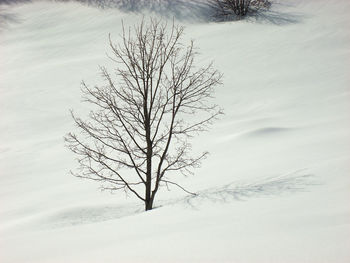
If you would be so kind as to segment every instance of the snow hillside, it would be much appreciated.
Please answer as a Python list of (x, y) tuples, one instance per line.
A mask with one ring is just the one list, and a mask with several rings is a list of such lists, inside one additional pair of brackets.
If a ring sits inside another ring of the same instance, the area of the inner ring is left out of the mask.
[(85, 112), (89, 106), (81, 103), (80, 85), (81, 79), (92, 85), (101, 82), (98, 65), (115, 66), (105, 57), (108, 52), (108, 32), (116, 40), (121, 31), (121, 19), (128, 26), (141, 20), (144, 15), (162, 16), (162, 7), (150, 13), (126, 12), (116, 8), (101, 8), (76, 2), (26, 1), (10, 4), (1, 1), (0, 8), (0, 263), (123, 262), (185, 262), (286, 263), (321, 262), (344, 263), (350, 261), (350, 73), (350, 2), (346, 0), (297, 0), (275, 1), (270, 12), (246, 21), (218, 23), (204, 21), (205, 10), (198, 0), (196, 12), (191, 12), (190, 6), (174, 7), (178, 23), (186, 25), (184, 44), (193, 38), (200, 51), (197, 63), (201, 65), (213, 60), (215, 65), (224, 75), (224, 85), (216, 91), (216, 102), (225, 109), (225, 114), (210, 130), (194, 139), (192, 148), (196, 151), (208, 150), (211, 154), (200, 169), (195, 170), (195, 176), (186, 178), (179, 176), (177, 181), (199, 195), (191, 197), (175, 188), (161, 190), (155, 204), (158, 208), (146, 213), (142, 211), (143, 206), (131, 197), (126, 199), (124, 193), (99, 192), (98, 184), (70, 176), (68, 171), (76, 167), (74, 156), (64, 147), (63, 136), (74, 128), (68, 109)]

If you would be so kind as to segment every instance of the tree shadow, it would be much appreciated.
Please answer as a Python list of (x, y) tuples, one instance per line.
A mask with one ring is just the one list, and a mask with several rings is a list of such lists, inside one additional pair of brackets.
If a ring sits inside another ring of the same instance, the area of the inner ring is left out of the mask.
[[(145, 11), (152, 12), (165, 17), (174, 17), (180, 20), (189, 20), (201, 22), (220, 22), (235, 21), (239, 19), (235, 16), (218, 16), (218, 7), (215, 1), (211, 0), (206, 1), (198, 0), (150, 0), (145, 1), (139, 0), (76, 0), (76, 1), (101, 8), (117, 8), (125, 12), (132, 12), (137, 13)], [(256, 10), (252, 10), (245, 19), (249, 21), (270, 23), (277, 25), (282, 25), (296, 23), (300, 22), (302, 20), (302, 16), (297, 14), (275, 11), (270, 8), (264, 8)]]
[[(302, 170), (291, 173), (277, 176), (266, 177), (256, 181), (234, 182), (220, 187), (216, 187), (203, 190), (194, 195), (186, 196), (182, 198), (167, 200), (160, 200), (154, 208), (155, 209), (168, 206), (178, 205), (195, 209), (199, 209), (203, 204), (214, 203), (218, 203), (222, 204), (232, 202), (242, 202), (254, 198), (267, 198), (265, 197), (275, 198), (279, 196), (288, 195), (308, 191), (308, 187), (320, 185), (315, 179), (314, 175), (306, 173)], [(79, 225), (90, 224), (113, 220), (144, 213), (144, 205), (140, 203), (133, 203), (126, 205), (104, 205), (86, 206), (70, 207), (50, 212), (37, 215), (30, 219), (6, 228), (1, 231), (9, 230), (13, 227), (26, 228), (26, 227), (44, 229), (49, 229), (70, 227)]]
[(165, 17), (174, 17), (180, 20), (187, 20), (208, 21), (212, 20), (214, 13), (213, 4), (210, 0), (206, 2), (199, 0), (133, 0), (76, 0), (76, 1), (92, 6), (98, 7), (103, 9), (108, 8), (116, 8), (124, 12), (130, 12), (134, 13), (149, 12)]
[[(66, 2), (75, 1), (87, 5), (103, 9), (112, 8), (116, 8), (124, 12), (138, 13), (149, 12), (165, 17), (173, 17), (179, 20), (202, 22), (225, 22), (239, 20), (236, 16), (217, 16), (218, 7), (215, 1), (211, 0), (204, 1), (202, 0), (123, 0), (54, 0), (57, 2)], [(243, 19), (251, 22), (268, 23), (279, 25), (293, 24), (302, 21), (303, 15), (277, 11), (272, 8), (277, 4), (273, 3), (271, 8), (265, 9), (253, 10)], [(36, 0), (0, 0), (0, 5), (4, 4), (8, 5), (29, 2), (33, 2)]]
[(69, 227), (79, 225), (97, 223), (126, 217), (138, 214), (144, 212), (144, 207), (140, 204), (133, 204), (129, 205), (117, 205), (95, 206), (90, 206), (70, 208), (59, 211), (49, 216), (45, 217), (45, 219), (39, 222), (40, 227), (54, 228)]
[(0, 30), (3, 29), (4, 29), (10, 24), (16, 23), (20, 23), (20, 19), (19, 18), (16, 14), (12, 13), (10, 13), (4, 8), (0, 6)]
[(247, 18), (248, 22), (249, 21), (264, 23), (268, 23), (276, 25), (280, 25), (295, 24), (301, 22), (304, 18), (304, 16), (300, 14), (291, 13), (274, 11), (272, 10), (266, 10), (262, 12), (258, 12), (250, 14)]
[[(306, 173), (302, 170), (291, 173), (277, 176), (266, 177), (256, 181), (238, 182), (234, 182), (220, 187), (210, 188), (199, 192), (195, 195), (188, 196), (178, 199), (158, 201), (155, 209), (162, 207), (174, 205), (180, 205), (194, 209), (198, 209), (202, 204), (213, 203), (227, 203), (237, 201), (241, 202), (246, 201), (252, 198), (275, 197), (307, 191), (307, 187), (321, 185), (315, 180), (314, 175)], [(58, 211), (47, 216), (38, 221), (37, 225), (41, 228), (57, 228), (108, 221), (135, 215), (145, 212), (143, 204), (135, 203), (128, 205), (117, 205), (95, 206), (90, 206), (69, 208)]]
[(199, 207), (202, 203), (212, 202), (217, 203), (225, 203), (235, 201), (245, 201), (251, 198), (273, 197), (307, 191), (307, 188), (311, 186), (320, 185), (320, 183), (316, 182), (312, 174), (303, 173), (303, 169), (292, 173), (278, 176), (265, 177), (265, 178), (255, 181), (249, 182), (235, 182), (219, 187), (207, 189), (199, 192), (195, 195), (191, 196), (187, 196), (181, 199), (170, 202), (165, 202), (159, 206), (172, 204), (183, 203), (193, 208)]
[(22, 3), (28, 2), (32, 2), (34, 0), (0, 0), (0, 5), (12, 5)]
[[(137, 13), (145, 11), (152, 12), (165, 17), (174, 17), (180, 20), (189, 20), (201, 22), (223, 22), (240, 20), (235, 16), (218, 16), (218, 7), (215, 1), (211, 0), (204, 1), (200, 0), (149, 0), (145, 1), (139, 0), (76, 0), (76, 1), (101, 8), (117, 8), (125, 12), (130, 12)], [(279, 5), (274, 3), (273, 3), (271, 8), (252, 9), (245, 19), (251, 22), (268, 23), (278, 25), (293, 24), (302, 21), (303, 17), (302, 15), (289, 12), (282, 12), (273, 10), (274, 5)]]

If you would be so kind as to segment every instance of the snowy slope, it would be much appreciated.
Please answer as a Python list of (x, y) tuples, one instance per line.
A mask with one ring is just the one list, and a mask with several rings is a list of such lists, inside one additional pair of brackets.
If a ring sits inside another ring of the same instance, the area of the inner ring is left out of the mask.
[(69, 170), (76, 166), (73, 155), (64, 148), (63, 136), (74, 128), (69, 112), (70, 107), (83, 113), (87, 106), (80, 103), (80, 83), (82, 79), (91, 84), (99, 83), (98, 65), (114, 66), (106, 58), (108, 33), (117, 38), (121, 30), (121, 20), (130, 25), (142, 19), (142, 14), (124, 13), (116, 9), (101, 9), (73, 2), (64, 3), (40, 1), (0, 6), (0, 262), (133, 262), (284, 262), (325, 262), (344, 263), (350, 260), (349, 244), (350, 240), (350, 137), (350, 17), (350, 3), (346, 0), (275, 1), (272, 12), (256, 20), (220, 23), (204, 23), (202, 17), (193, 16), (186, 20), (183, 14), (178, 21), (186, 26), (185, 42), (193, 38), (200, 49), (199, 64), (214, 60), (216, 68), (224, 73), (224, 85), (216, 93), (217, 103), (225, 109), (225, 114), (213, 127), (211, 131), (196, 138), (193, 144), (196, 151), (209, 150), (211, 155), (192, 178), (177, 178), (184, 186), (200, 194), (192, 199), (176, 189), (169, 192), (163, 189), (156, 204), (159, 208), (147, 213), (141, 211), (143, 205), (121, 193), (100, 192), (94, 182), (82, 181), (69, 175)]

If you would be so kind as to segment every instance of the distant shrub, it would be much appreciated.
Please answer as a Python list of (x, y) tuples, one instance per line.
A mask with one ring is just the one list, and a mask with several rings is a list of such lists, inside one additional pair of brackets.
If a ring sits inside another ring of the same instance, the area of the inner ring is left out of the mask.
[(271, 3), (267, 0), (215, 0), (217, 4), (217, 11), (218, 9), (217, 16), (220, 17), (234, 17), (238, 19), (240, 19), (244, 17), (250, 13), (253, 13), (257, 11), (262, 8), (266, 9), (270, 7)]

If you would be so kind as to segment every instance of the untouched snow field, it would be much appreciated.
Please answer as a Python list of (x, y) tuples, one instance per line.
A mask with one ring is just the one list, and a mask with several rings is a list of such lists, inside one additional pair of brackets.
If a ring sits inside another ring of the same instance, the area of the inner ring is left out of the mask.
[(224, 73), (224, 85), (216, 91), (216, 101), (225, 111), (225, 115), (206, 133), (200, 135), (193, 142), (194, 151), (210, 150), (211, 155), (193, 177), (177, 179), (187, 188), (198, 193), (198, 197), (192, 198), (175, 188), (170, 192), (163, 188), (156, 201), (157, 209), (147, 213), (142, 211), (143, 206), (133, 198), (125, 198), (124, 193), (99, 192), (97, 183), (77, 179), (69, 175), (69, 170), (76, 167), (73, 155), (64, 147), (63, 136), (74, 128), (69, 112), (71, 108), (83, 113), (88, 106), (80, 103), (80, 81), (85, 80), (89, 85), (101, 82), (98, 65), (114, 66), (104, 55), (108, 50), (108, 32), (116, 40), (121, 30), (121, 19), (129, 26), (142, 19), (142, 14), (124, 13), (117, 9), (99, 9), (73, 2), (65, 3), (42, 1), (0, 6), (0, 263), (152, 262), (314, 263), (350, 263), (350, 2), (346, 0), (274, 1), (272, 12), (256, 20), (220, 23), (206, 22), (196, 14), (186, 21), (184, 13), (177, 22), (186, 26), (184, 44), (193, 38), (201, 53), (196, 62), (200, 65), (213, 60), (217, 68)]

